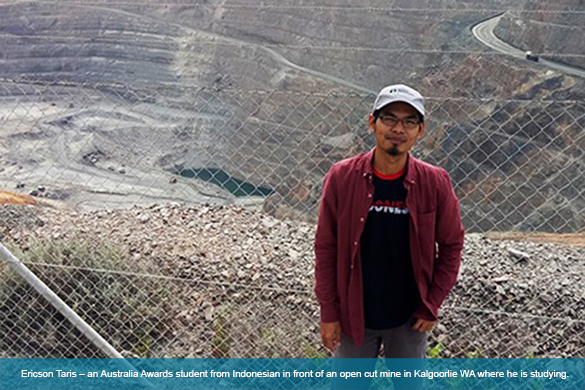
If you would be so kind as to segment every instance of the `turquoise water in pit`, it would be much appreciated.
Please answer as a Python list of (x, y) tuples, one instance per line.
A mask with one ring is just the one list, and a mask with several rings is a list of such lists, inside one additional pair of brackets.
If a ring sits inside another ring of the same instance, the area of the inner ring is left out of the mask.
[(273, 189), (266, 187), (260, 187), (233, 177), (223, 170), (212, 168), (186, 168), (176, 172), (179, 175), (186, 178), (197, 178), (224, 188), (237, 197), (252, 196), (261, 196), (265, 197), (270, 195), (275, 192)]

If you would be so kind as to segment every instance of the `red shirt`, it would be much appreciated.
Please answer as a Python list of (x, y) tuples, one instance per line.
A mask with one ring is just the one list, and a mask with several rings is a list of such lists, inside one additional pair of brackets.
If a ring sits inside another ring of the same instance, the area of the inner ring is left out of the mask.
[[(360, 249), (360, 239), (373, 195), (374, 187), (372, 183), (374, 149), (367, 153), (335, 163), (325, 178), (315, 242), (315, 292), (320, 305), (322, 322), (340, 322), (344, 334), (353, 339), (356, 347), (362, 343), (364, 336), (364, 317)], [(460, 266), (464, 235), (459, 210), (459, 204), (452, 188), (450, 179), (446, 171), (423, 162), (409, 155), (404, 183), (408, 191), (406, 203), (410, 213), (410, 238), (411, 258), (415, 278), (422, 301), (414, 316), (420, 318), (433, 321), (437, 320), (439, 309), (449, 292), (455, 284)]]

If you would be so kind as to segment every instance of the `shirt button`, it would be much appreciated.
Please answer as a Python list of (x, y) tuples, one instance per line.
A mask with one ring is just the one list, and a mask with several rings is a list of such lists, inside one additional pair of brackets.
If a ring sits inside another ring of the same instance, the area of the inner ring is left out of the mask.
[(368, 197), (371, 198), (372, 198), (372, 194), (368, 194)]
[(360, 222), (364, 222), (364, 218), (362, 216), (360, 219)]
[(354, 267), (354, 266), (352, 263), (350, 267), (352, 270)]
[(358, 245), (357, 241), (354, 241), (354, 246), (357, 246)]

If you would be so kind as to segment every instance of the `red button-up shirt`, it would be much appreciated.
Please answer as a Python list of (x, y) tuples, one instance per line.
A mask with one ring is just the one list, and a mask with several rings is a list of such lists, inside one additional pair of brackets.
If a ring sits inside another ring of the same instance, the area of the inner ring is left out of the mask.
[[(364, 337), (364, 318), (360, 244), (360, 239), (373, 196), (374, 188), (372, 181), (374, 149), (361, 155), (335, 163), (325, 178), (315, 242), (315, 292), (320, 305), (322, 322), (340, 322), (343, 333), (353, 339), (356, 346), (361, 345)], [(406, 202), (410, 215), (410, 237), (411, 259), (415, 278), (421, 298), (421, 303), (415, 313), (415, 317), (433, 321), (437, 320), (439, 309), (449, 292), (455, 284), (460, 266), (464, 235), (459, 209), (459, 204), (451, 185), (450, 178), (445, 170), (423, 162), (409, 155), (404, 183), (408, 191)]]

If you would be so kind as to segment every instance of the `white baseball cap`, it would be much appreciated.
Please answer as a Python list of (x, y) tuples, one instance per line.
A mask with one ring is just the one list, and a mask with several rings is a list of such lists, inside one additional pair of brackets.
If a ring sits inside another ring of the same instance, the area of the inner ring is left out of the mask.
[(387, 105), (396, 102), (403, 102), (409, 104), (414, 108), (424, 117), (425, 113), (424, 106), (424, 98), (418, 91), (408, 86), (401, 84), (384, 87), (379, 93), (375, 101), (372, 112), (373, 113), (381, 109)]

